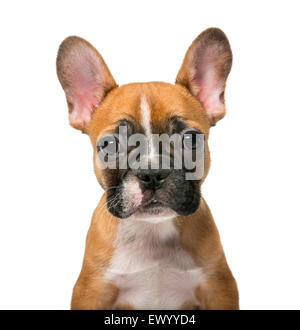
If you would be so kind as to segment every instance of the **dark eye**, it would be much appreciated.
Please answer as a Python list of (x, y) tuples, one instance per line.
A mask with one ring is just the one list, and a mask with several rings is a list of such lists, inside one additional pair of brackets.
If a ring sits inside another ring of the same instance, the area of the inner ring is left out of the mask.
[(97, 151), (100, 152), (100, 151), (107, 155), (112, 156), (118, 154), (119, 150), (119, 141), (117, 137), (115, 135), (111, 134), (112, 135), (106, 135), (100, 138), (98, 142), (97, 143)]
[(183, 144), (184, 148), (193, 150), (199, 148), (201, 144), (201, 142), (203, 138), (203, 134), (199, 131), (193, 130), (188, 130), (190, 131), (186, 131), (183, 136)]

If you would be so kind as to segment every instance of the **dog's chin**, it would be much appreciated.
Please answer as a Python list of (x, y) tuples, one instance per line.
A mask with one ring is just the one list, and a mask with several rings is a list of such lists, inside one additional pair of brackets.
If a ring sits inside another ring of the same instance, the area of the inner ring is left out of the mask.
[(174, 218), (177, 216), (177, 213), (169, 207), (161, 203), (156, 201), (155, 202), (151, 202), (139, 207), (130, 217), (136, 220), (145, 221), (149, 222), (156, 223)]

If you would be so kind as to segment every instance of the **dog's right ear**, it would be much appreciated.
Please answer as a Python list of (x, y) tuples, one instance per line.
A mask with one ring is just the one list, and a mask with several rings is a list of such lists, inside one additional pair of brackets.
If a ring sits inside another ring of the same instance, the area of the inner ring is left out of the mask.
[(59, 47), (56, 64), (58, 78), (65, 92), (69, 110), (69, 116), (70, 124), (75, 128), (85, 131), (86, 124), (90, 121), (93, 112), (98, 106), (108, 92), (117, 86), (115, 81), (101, 56), (93, 46), (83, 39), (74, 35), (65, 39)]

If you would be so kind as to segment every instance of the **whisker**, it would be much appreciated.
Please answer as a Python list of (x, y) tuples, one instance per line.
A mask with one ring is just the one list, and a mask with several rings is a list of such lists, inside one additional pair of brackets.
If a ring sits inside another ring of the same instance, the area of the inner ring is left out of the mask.
[(113, 206), (114, 202), (116, 202), (116, 200), (120, 197), (121, 193), (120, 192), (116, 194), (111, 200), (107, 201), (101, 206), (99, 210), (100, 210), (105, 206), (107, 206), (108, 209), (112, 207), (113, 207), (114, 207), (118, 205), (116, 204), (120, 202), (120, 200)]

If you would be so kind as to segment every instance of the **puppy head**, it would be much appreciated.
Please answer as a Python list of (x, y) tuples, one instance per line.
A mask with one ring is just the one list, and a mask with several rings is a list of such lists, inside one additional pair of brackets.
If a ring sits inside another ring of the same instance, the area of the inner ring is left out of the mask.
[[(224, 33), (220, 29), (211, 28), (203, 32), (197, 37), (188, 50), (178, 74), (175, 85), (158, 82), (130, 84), (118, 87), (100, 54), (86, 41), (77, 37), (68, 37), (60, 46), (57, 59), (57, 69), (58, 77), (66, 94), (71, 125), (89, 135), (94, 149), (94, 165), (96, 176), (106, 193), (108, 211), (119, 218), (132, 217), (147, 221), (159, 221), (179, 215), (188, 215), (196, 211), (199, 206), (201, 197), (200, 188), (208, 172), (210, 162), (208, 144), (209, 128), (225, 115), (224, 94), (226, 80), (231, 68), (232, 55), (229, 43)], [(170, 138), (169, 148), (162, 147), (160, 137)], [(146, 148), (141, 152), (136, 153), (144, 140)], [(186, 160), (190, 156), (194, 167), (188, 167)], [(201, 176), (194, 175), (200, 167)], [(201, 159), (196, 157), (201, 148)], [(181, 167), (175, 162), (181, 159)], [(202, 141), (202, 149), (198, 141)], [(165, 166), (165, 158), (169, 166)]]

